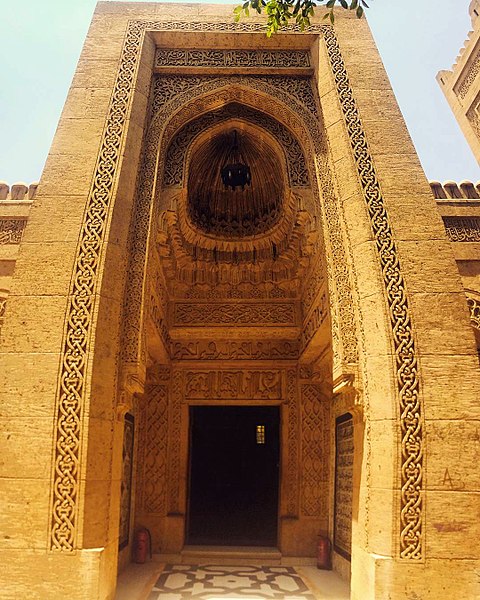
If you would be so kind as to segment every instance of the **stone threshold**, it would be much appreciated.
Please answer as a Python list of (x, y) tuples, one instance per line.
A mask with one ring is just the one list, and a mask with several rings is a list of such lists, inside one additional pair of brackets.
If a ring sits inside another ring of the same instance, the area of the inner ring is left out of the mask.
[(229, 565), (237, 565), (241, 566), (248, 565), (279, 566), (311, 566), (316, 564), (316, 559), (313, 557), (295, 557), (283, 556), (277, 547), (239, 546), (214, 546), (186, 545), (180, 553), (174, 554), (153, 554), (153, 561), (164, 563), (197, 565), (206, 564)]

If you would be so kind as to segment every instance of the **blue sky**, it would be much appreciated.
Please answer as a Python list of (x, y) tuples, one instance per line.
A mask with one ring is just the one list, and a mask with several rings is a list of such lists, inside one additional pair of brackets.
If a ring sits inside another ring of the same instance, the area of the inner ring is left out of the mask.
[[(0, 179), (11, 184), (20, 181), (31, 182), (39, 179), (75, 68), (95, 5), (97, 0), (23, 0), (19, 2), (0, 0), (0, 18), (2, 25), (2, 45), (0, 51), (0, 71), (2, 79), (0, 86)], [(435, 80), (436, 71), (451, 67), (471, 27), (468, 11), (470, 0), (419, 0), (400, 2), (396, 0), (371, 0), (368, 20), (427, 177), (440, 180), (480, 180), (480, 170)], [(403, 12), (398, 6), (406, 6)]]

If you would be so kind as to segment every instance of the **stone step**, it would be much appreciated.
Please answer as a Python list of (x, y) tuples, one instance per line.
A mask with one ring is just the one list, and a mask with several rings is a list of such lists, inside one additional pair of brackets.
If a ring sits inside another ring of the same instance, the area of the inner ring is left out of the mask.
[(276, 547), (235, 546), (185, 546), (181, 554), (182, 560), (182, 564), (205, 564), (238, 565), (260, 564), (267, 566), (273, 566), (281, 564), (282, 555)]

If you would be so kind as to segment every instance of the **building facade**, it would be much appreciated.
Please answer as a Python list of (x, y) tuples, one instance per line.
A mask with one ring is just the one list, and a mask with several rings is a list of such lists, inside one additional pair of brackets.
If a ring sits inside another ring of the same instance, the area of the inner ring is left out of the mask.
[[(449, 593), (472, 599), (480, 594), (478, 574), (480, 417), (477, 342), (480, 294), (480, 190), (472, 184), (427, 183), (365, 20), (339, 14), (334, 28), (318, 16), (304, 33), (292, 28), (268, 40), (262, 18), (233, 23), (230, 6), (99, 2), (39, 185), (0, 187), (2, 318), (0, 368), (4, 441), (3, 480), (2, 593), (9, 597), (112, 599), (118, 572), (130, 561), (134, 529), (148, 527), (156, 554), (177, 559), (192, 545), (218, 544), (275, 546), (284, 565), (314, 558), (318, 535), (328, 536), (333, 542), (333, 569), (350, 581), (352, 600), (438, 598)], [(251, 181), (228, 181), (237, 166), (248, 167)]]

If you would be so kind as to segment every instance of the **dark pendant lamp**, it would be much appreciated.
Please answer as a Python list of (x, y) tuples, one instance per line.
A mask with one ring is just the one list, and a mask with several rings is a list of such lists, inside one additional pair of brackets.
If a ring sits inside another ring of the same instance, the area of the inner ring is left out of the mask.
[(237, 187), (241, 187), (242, 191), (247, 186), (251, 185), (251, 175), (250, 168), (246, 163), (240, 149), (236, 130), (233, 131), (234, 137), (233, 144), (226, 157), (224, 165), (221, 170), (221, 174), (222, 180), (226, 188), (231, 188), (233, 192)]

